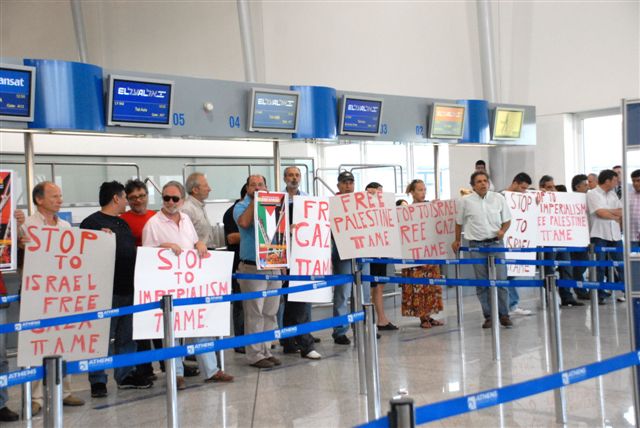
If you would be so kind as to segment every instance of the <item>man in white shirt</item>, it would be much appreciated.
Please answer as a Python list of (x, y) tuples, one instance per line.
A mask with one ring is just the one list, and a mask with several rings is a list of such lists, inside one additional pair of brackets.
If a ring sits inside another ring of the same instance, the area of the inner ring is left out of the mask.
[[(613, 247), (622, 245), (621, 225), (622, 221), (622, 203), (615, 191), (619, 181), (617, 173), (612, 170), (602, 170), (598, 177), (598, 186), (587, 193), (587, 207), (589, 212), (590, 234), (591, 242), (597, 246)], [(598, 281), (603, 281), (606, 275), (609, 282), (613, 282), (614, 278), (608, 278), (608, 269), (604, 267), (598, 267)], [(611, 294), (598, 289), (600, 304), (604, 304), (604, 299)], [(609, 253), (612, 260), (622, 260), (622, 253)], [(598, 260), (607, 260), (607, 253), (598, 252)], [(622, 267), (617, 276), (623, 277)]]
[[(473, 193), (462, 198), (460, 202), (456, 220), (455, 240), (452, 244), (453, 251), (457, 253), (461, 245), (461, 236), (463, 229), (471, 247), (496, 248), (504, 247), (503, 238), (511, 223), (511, 214), (505, 199), (501, 194), (489, 190), (489, 177), (484, 171), (476, 171), (471, 176), (470, 183), (473, 189)], [(481, 304), (485, 321), (481, 327), (486, 328), (491, 328), (491, 311), (489, 287), (476, 287), (476, 293)], [(498, 287), (499, 314), (500, 322), (504, 327), (508, 328), (513, 326), (508, 314), (508, 293), (505, 287)], [(474, 265), (476, 279), (488, 279), (488, 265)], [(505, 280), (507, 276), (506, 265), (496, 265), (497, 280)], [(480, 253), (472, 252), (472, 258), (488, 258), (489, 253)], [(492, 254), (498, 258), (504, 258), (504, 253), (497, 252)]]

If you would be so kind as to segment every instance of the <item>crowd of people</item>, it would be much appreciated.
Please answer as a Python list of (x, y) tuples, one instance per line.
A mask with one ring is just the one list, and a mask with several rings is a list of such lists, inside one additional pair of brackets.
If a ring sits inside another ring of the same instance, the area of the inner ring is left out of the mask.
[[(169, 181), (161, 189), (162, 207), (156, 212), (148, 208), (148, 187), (138, 179), (123, 184), (116, 181), (102, 183), (99, 190), (100, 210), (83, 219), (80, 228), (106, 231), (115, 235), (116, 247), (112, 307), (133, 305), (136, 253), (139, 246), (168, 248), (177, 255), (186, 249), (195, 249), (202, 258), (214, 248), (212, 224), (207, 213), (205, 202), (212, 190), (204, 174), (195, 171), (184, 183)], [(484, 161), (478, 161), (470, 179), (471, 191), (461, 192), (452, 247), (457, 253), (464, 237), (473, 247), (499, 248), (504, 246), (503, 238), (511, 225), (511, 215), (503, 194), (494, 191)], [(591, 243), (600, 246), (621, 246), (622, 211), (620, 178), (622, 171), (615, 167), (597, 174), (577, 175), (571, 181), (571, 191), (586, 193)], [(240, 197), (223, 216), (227, 249), (235, 253), (233, 271), (243, 273), (280, 274), (281, 270), (258, 270), (256, 264), (254, 192), (268, 190), (266, 179), (260, 175), (249, 175), (240, 192)], [(274, 296), (232, 303), (233, 330), (236, 336), (296, 325), (311, 321), (311, 305)], [(33, 187), (32, 197), (36, 210), (29, 218), (17, 209), (16, 218), (20, 225), (19, 246), (23, 248), (27, 241), (25, 228), (32, 225), (67, 228), (72, 226), (58, 216), (63, 201), (61, 188), (54, 183), (45, 181)], [(401, 315), (418, 318), (419, 326), (426, 329), (444, 325), (436, 315), (444, 309), (442, 288), (438, 286), (403, 284)], [(162, 347), (160, 340), (133, 341), (132, 319), (132, 315), (113, 318), (111, 322), (111, 354), (122, 354)], [(234, 377), (220, 369), (214, 351), (196, 356), (199, 369), (189, 364), (177, 364), (177, 388), (186, 389), (185, 377), (204, 374), (204, 382), (232, 382)], [(148, 389), (157, 378), (151, 363), (114, 369), (115, 381), (119, 389)], [(283, 364), (273, 353), (274, 345), (267, 342), (234, 349), (244, 355), (248, 364), (260, 370)], [(509, 315), (530, 315), (532, 311), (519, 307), (518, 289), (499, 287), (499, 323), (506, 328), (514, 325)], [(308, 333), (281, 341), (284, 354), (298, 354), (303, 358), (318, 360), (323, 356), (314, 348), (319, 339)], [(382, 293), (384, 285), (373, 282), (364, 287), (364, 301), (373, 301), (379, 331), (399, 330), (385, 314)], [(632, 186), (629, 190), (632, 245), (640, 245), (640, 169), (631, 172)], [(232, 292), (264, 291), (288, 286), (287, 281), (233, 279)], [(289, 222), (293, 217), (294, 195), (306, 195), (300, 188), (302, 172), (296, 167), (287, 167), (283, 175), (289, 199)], [(333, 316), (349, 314), (353, 283), (333, 288)], [(402, 269), (401, 276), (415, 278), (436, 278), (442, 275), (437, 265), (425, 265)], [(106, 372), (89, 373), (91, 397), (98, 398), (108, 395)], [(560, 288), (562, 306), (578, 308), (589, 295), (580, 289), (571, 290)], [(414, 204), (427, 201), (426, 184), (417, 178), (410, 182), (405, 192)], [(488, 287), (478, 287), (476, 291), (484, 317), (483, 328), (491, 327), (491, 310)], [(332, 240), (333, 274), (352, 274), (352, 260), (342, 260)], [(337, 181), (338, 194), (354, 193), (355, 178), (350, 171), (341, 171)], [(523, 172), (516, 175), (507, 191), (528, 192), (534, 183), (529, 175)], [(0, 421), (15, 421), (19, 416), (7, 407), (7, 390), (0, 388)], [(562, 266), (558, 273), (561, 279), (584, 280), (585, 268)], [(334, 327), (332, 337), (336, 345), (350, 345), (349, 325)], [(538, 189), (545, 192), (568, 191), (546, 174), (538, 181)], [(85, 401), (72, 394), (69, 380), (65, 377), (63, 405), (80, 407)], [(32, 414), (40, 413), (42, 406), (42, 383), (33, 382)], [(487, 265), (474, 265), (475, 279), (488, 279)], [(585, 253), (550, 253), (550, 257), (570, 257), (574, 260), (585, 260)], [(6, 347), (0, 342), (0, 372), (7, 372)], [(372, 263), (370, 267), (372, 275), (384, 275), (388, 265)], [(364, 188), (368, 192), (383, 192), (383, 185), (373, 181)], [(506, 265), (498, 265), (497, 279), (507, 279)], [(610, 272), (599, 267), (597, 280), (602, 281)], [(604, 304), (609, 294), (599, 290), (600, 303)], [(192, 343), (206, 342), (213, 338), (187, 339)], [(611, 281), (623, 277), (619, 267), (614, 278), (606, 278)], [(487, 253), (473, 253), (472, 257), (486, 257)], [(610, 253), (613, 259), (621, 257), (620, 253)]]

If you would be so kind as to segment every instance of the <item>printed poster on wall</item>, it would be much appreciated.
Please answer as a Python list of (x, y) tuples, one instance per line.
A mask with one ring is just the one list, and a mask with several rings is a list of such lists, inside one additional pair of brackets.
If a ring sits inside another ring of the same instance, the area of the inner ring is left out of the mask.
[(277, 192), (256, 192), (254, 208), (254, 215), (257, 269), (288, 268), (289, 229), (288, 212), (288, 194)]
[[(537, 192), (529, 192), (525, 193), (504, 191), (504, 195), (512, 216), (510, 228), (505, 235), (504, 240), (506, 248), (533, 248), (539, 246), (538, 231), (538, 207), (536, 201)], [(507, 265), (508, 276), (529, 277), (535, 276), (536, 267), (532, 265)], [(522, 252), (507, 252), (504, 258), (511, 259), (515, 259), (536, 260), (536, 253)]]
[(406, 206), (400, 206), (396, 207), (400, 233), (403, 259), (452, 259), (456, 257), (450, 245), (455, 240), (455, 226), (456, 204), (455, 200), (438, 200), (438, 201), (419, 203)]
[[(25, 232), (30, 242), (26, 246), (22, 282), (21, 301), (29, 304), (20, 304), (20, 322), (111, 309), (115, 255), (115, 235), (99, 231), (65, 228), (29, 226)], [(50, 355), (61, 355), (64, 360), (70, 361), (106, 357), (108, 353), (110, 319), (105, 319), (23, 331), (18, 334), (18, 366), (33, 366), (42, 365), (42, 357)]]
[(370, 193), (366, 192), (357, 192), (330, 197), (329, 202), (331, 229), (340, 257), (343, 260), (361, 257), (380, 257), (397, 258), (401, 257), (402, 252), (398, 225), (395, 208), (395, 197), (393, 193), (385, 192)]
[(579, 247), (588, 246), (590, 241), (586, 199), (586, 194), (582, 193), (548, 192), (538, 192), (537, 196), (538, 206), (538, 234), (540, 241), (538, 245), (545, 246), (572, 246)]
[[(160, 301), (163, 295), (172, 295), (174, 299), (219, 296), (231, 294), (231, 278), (233, 262), (233, 252), (221, 251), (209, 251), (209, 257), (200, 258), (196, 250), (184, 250), (178, 257), (169, 249), (161, 248), (139, 247), (136, 262), (134, 282), (134, 305)], [(175, 337), (209, 337), (226, 336), (230, 334), (230, 302), (220, 302), (222, 303), (181, 306), (174, 306), (174, 327)], [(164, 337), (162, 310), (153, 310), (133, 314), (134, 340), (160, 338)]]
[(15, 271), (17, 267), (17, 233), (14, 233), (16, 225), (14, 217), (15, 201), (13, 194), (13, 171), (7, 170), (0, 170), (0, 271)]
[[(293, 223), (292, 230), (290, 275), (332, 275), (331, 247), (331, 229), (329, 219), (329, 198), (304, 196), (294, 196), (293, 209)], [(327, 303), (332, 301), (333, 288), (328, 287), (299, 293), (288, 294), (288, 300), (294, 302)], [(289, 288), (309, 283), (309, 281), (290, 281)]]

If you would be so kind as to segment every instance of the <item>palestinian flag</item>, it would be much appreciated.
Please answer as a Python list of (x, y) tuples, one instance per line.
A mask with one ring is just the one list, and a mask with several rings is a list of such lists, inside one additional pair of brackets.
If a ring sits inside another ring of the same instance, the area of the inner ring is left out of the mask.
[(288, 267), (289, 230), (288, 211), (288, 194), (277, 192), (257, 192), (255, 200), (255, 211), (254, 215), (255, 223), (257, 263), (258, 269), (267, 269)]

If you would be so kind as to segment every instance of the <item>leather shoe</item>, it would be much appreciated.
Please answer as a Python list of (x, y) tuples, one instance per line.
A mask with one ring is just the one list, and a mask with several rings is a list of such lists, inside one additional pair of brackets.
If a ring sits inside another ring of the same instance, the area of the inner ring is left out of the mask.
[(390, 322), (386, 324), (381, 326), (382, 325), (377, 325), (378, 332), (379, 331), (387, 331), (398, 330), (398, 327), (393, 324)]
[(266, 359), (275, 365), (273, 366), (280, 366), (282, 363), (279, 359), (273, 356), (269, 357)]
[(274, 363), (265, 358), (249, 365), (259, 368), (272, 368), (276, 365)]
[(73, 395), (70, 395), (63, 399), (63, 405), (68, 406), (81, 406), (85, 404), (85, 401), (82, 399)]
[(177, 386), (177, 390), (185, 390), (186, 388), (186, 382), (184, 377), (182, 376), (177, 376), (176, 379)]
[(190, 365), (184, 364), (184, 377), (194, 377), (199, 375), (200, 374), (200, 370), (196, 367)]
[(350, 339), (345, 335), (341, 335), (334, 338), (334, 343), (342, 345), (350, 345), (351, 343)]
[(19, 419), (19, 415), (11, 410), (7, 407), (6, 406), (0, 409), (0, 421), (5, 422), (11, 422), (18, 421)]
[(492, 324), (491, 318), (486, 318), (482, 325), (482, 328), (485, 329), (491, 328)]
[(214, 375), (209, 378), (205, 380), (205, 383), (216, 382), (233, 382), (234, 378), (234, 376), (228, 374), (221, 370), (218, 370)]
[(576, 300), (566, 300), (561, 303), (561, 306), (565, 307), (569, 307), (576, 306), (576, 307), (580, 306), (584, 306), (584, 303), (580, 302)]
[(512, 321), (510, 320), (509, 316), (505, 315), (502, 316), (501, 315), (499, 320), (501, 325), (507, 328), (511, 328), (513, 325)]

